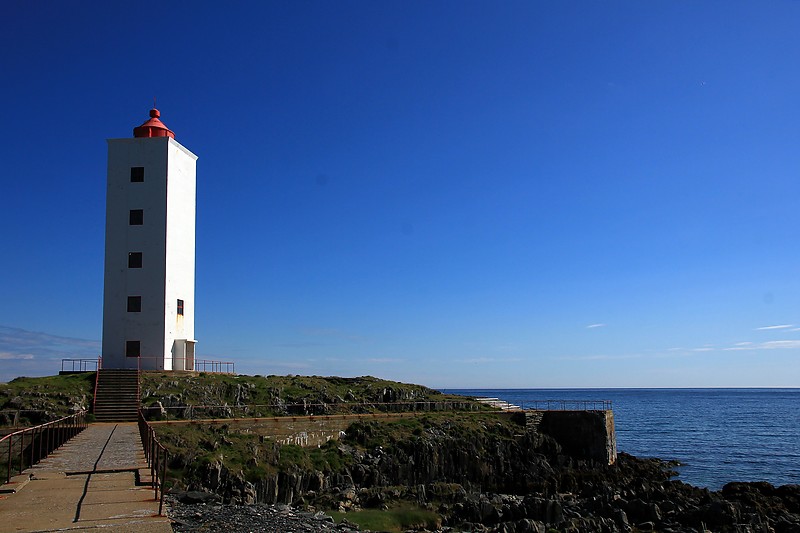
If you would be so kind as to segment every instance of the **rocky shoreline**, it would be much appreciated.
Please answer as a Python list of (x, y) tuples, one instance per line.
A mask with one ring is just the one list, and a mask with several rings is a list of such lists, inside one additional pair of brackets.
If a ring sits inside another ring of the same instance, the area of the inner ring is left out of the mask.
[(197, 497), (197, 492), (194, 497), (183, 492), (180, 497), (172, 496), (167, 498), (167, 511), (172, 523), (173, 530), (177, 533), (187, 533), (199, 531), (213, 531), (237, 533), (242, 532), (280, 532), (313, 533), (323, 532), (338, 533), (353, 533), (359, 531), (358, 527), (347, 523), (335, 524), (333, 518), (321, 512), (303, 512), (284, 504), (225, 505), (203, 496)]
[[(588, 453), (586, 447), (603, 448), (604, 442), (583, 432), (590, 424), (584, 420), (574, 420), (572, 436), (555, 430), (543, 420), (519, 419), (492, 413), (449, 411), (390, 421), (357, 421), (346, 427), (339, 438), (314, 448), (282, 444), (246, 424), (159, 426), (159, 437), (172, 453), (169, 469), (180, 473), (178, 490), (171, 496), (169, 508), (177, 531), (277, 531), (281, 532), (358, 531), (365, 514), (391, 514), (413, 507), (427, 518), (400, 526), (405, 531), (528, 533), (639, 532), (687, 533), (691, 532), (800, 533), (800, 485), (776, 487), (766, 483), (730, 483), (718, 491), (695, 487), (675, 479), (674, 462), (630, 456)], [(426, 391), (399, 390), (390, 400), (423, 399)], [(245, 403), (244, 387), (236, 383), (236, 398)], [(348, 521), (337, 525), (330, 515), (344, 516)], [(386, 388), (380, 389), (380, 399), (386, 400)]]
[[(463, 494), (453, 500), (448, 524), (432, 529), (421, 527), (407, 530), (443, 533), (466, 531), (488, 533), (609, 532), (659, 531), (666, 533), (681, 533), (715, 531), (745, 533), (794, 533), (800, 531), (800, 485), (774, 487), (767, 483), (729, 483), (720, 491), (711, 491), (668, 479), (667, 463), (656, 460), (643, 460), (621, 455), (622, 468), (626, 473), (598, 484), (594, 481), (586, 483), (580, 491), (546, 496), (539, 494), (518, 495), (485, 493)], [(175, 532), (206, 531), (255, 532), (329, 532), (350, 533), (363, 530), (347, 521), (338, 524), (325, 512), (295, 508), (284, 504), (260, 504), (244, 505), (222, 504), (220, 496), (201, 492), (179, 492), (168, 497), (168, 508)]]

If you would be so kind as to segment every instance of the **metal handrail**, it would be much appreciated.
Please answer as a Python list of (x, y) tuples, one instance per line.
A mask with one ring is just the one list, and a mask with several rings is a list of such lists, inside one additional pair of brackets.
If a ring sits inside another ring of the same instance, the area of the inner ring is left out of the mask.
[(194, 359), (194, 369), (195, 371), (211, 373), (220, 373), (235, 374), (235, 362), (230, 362), (213, 360), (203, 359)]
[(61, 372), (72, 372), (76, 373), (83, 372), (90, 372), (98, 370), (101, 367), (99, 362), (101, 358), (80, 358), (74, 359), (69, 358), (61, 360)]
[(520, 401), (518, 405), (506, 400), (500, 400), (496, 398), (487, 398), (475, 397), (476, 400), (490, 406), (508, 410), (559, 411), (605, 411), (612, 410), (613, 404), (612, 400), (556, 400), (552, 399), (540, 400), (528, 400)]
[(195, 405), (161, 406), (152, 405), (143, 408), (144, 414), (153, 419), (148, 411), (152, 409), (173, 414), (174, 418), (190, 419), (221, 418), (250, 418), (254, 416), (314, 416), (336, 414), (353, 414), (373, 412), (397, 412), (484, 411), (494, 409), (500, 409), (508, 412), (515, 411), (608, 411), (612, 409), (612, 402), (608, 400), (587, 401), (581, 400), (552, 400), (524, 402), (521, 406), (502, 401), (473, 403), (466, 396), (463, 401), (454, 400), (428, 401), (372, 402), (334, 402), (328, 403), (310, 402), (285, 404)]
[[(6, 483), (10, 482), (17, 456), (19, 460), (17, 473), (22, 473), (26, 468), (35, 464), (87, 427), (86, 410), (47, 423), (16, 431), (5, 436), (0, 439), (0, 453), (7, 453), (7, 460)], [(19, 448), (15, 455), (15, 438)]]
[(612, 400), (528, 400), (521, 403), (523, 410), (569, 411), (609, 411), (613, 409), (613, 404)]
[(168, 454), (167, 450), (158, 440), (154, 429), (145, 419), (140, 409), (138, 416), (138, 424), (142, 443), (147, 464), (150, 469), (150, 476), (154, 491), (154, 498), (159, 500), (159, 515), (163, 515), (164, 491), (166, 476), (166, 470), (168, 459)]
[(99, 356), (97, 362), (97, 369), (95, 379), (95, 384), (93, 392), (92, 401), (92, 413), (94, 413), (96, 409), (97, 388), (98, 386), (100, 372), (102, 369), (102, 356)]
[[(142, 361), (172, 362), (170, 371), (183, 371), (189, 358), (179, 357), (170, 357), (166, 358), (155, 356), (142, 356), (134, 358), (126, 358), (122, 368), (131, 370), (140, 369), (146, 371), (150, 369), (142, 367)], [(206, 359), (195, 359), (192, 360), (192, 368), (187, 371), (214, 373), (220, 373), (235, 374), (235, 362)], [(132, 359), (137, 360), (134, 367)], [(163, 368), (153, 369), (155, 370), (163, 370)]]

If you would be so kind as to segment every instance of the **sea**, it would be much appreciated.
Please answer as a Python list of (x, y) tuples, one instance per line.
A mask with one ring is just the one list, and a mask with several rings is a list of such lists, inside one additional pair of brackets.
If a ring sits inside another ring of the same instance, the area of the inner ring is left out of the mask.
[(655, 457), (679, 462), (677, 479), (696, 486), (718, 491), (724, 484), (734, 481), (766, 481), (775, 485), (800, 484), (800, 388), (780, 388), (702, 389), (447, 389), (442, 392), (479, 397), (492, 397), (526, 408), (541, 407), (550, 402), (551, 407), (593, 405), (600, 401), (610, 401), (614, 414), (618, 451), (641, 457)]

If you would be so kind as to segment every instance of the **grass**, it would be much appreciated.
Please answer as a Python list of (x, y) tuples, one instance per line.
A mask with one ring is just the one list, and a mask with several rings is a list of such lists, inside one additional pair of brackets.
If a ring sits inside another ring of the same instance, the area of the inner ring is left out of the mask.
[(169, 450), (171, 476), (188, 481), (201, 474), (202, 469), (211, 464), (220, 463), (233, 472), (240, 472), (251, 483), (282, 471), (312, 470), (333, 473), (341, 471), (353, 461), (340, 451), (336, 442), (332, 440), (323, 446), (305, 448), (291, 444), (282, 445), (269, 438), (252, 433), (246, 428), (232, 428), (225, 425), (206, 425), (199, 423), (186, 425), (157, 425), (156, 429), (159, 440)]
[(196, 409), (196, 414), (201, 417), (224, 417), (232, 415), (242, 417), (272, 416), (290, 414), (331, 414), (335, 412), (342, 412), (339, 406), (349, 411), (370, 412), (377, 410), (377, 405), (388, 401), (428, 401), (465, 400), (461, 397), (445, 395), (427, 387), (384, 380), (368, 376), (352, 378), (307, 376), (255, 376), (212, 374), (180, 374), (164, 372), (146, 372), (141, 376), (142, 404), (147, 407), (159, 402), (166, 407), (181, 407), (169, 411), (171, 417), (179, 417), (186, 406), (231, 406), (226, 410)]
[(84, 373), (39, 377), (18, 377), (7, 383), (0, 383), (0, 394), (5, 398), (16, 395), (34, 395), (40, 397), (42, 393), (51, 396), (78, 396), (82, 394), (87, 394), (91, 395), (95, 380), (95, 372), (88, 372)]
[(441, 412), (427, 414), (419, 417), (380, 421), (361, 421), (353, 423), (346, 432), (346, 440), (369, 450), (378, 446), (385, 447), (429, 435), (447, 435), (453, 438), (471, 438), (477, 435), (488, 435), (511, 440), (519, 431), (519, 425), (508, 417), (496, 412)]
[(95, 372), (41, 377), (19, 377), (7, 383), (0, 383), (0, 411), (5, 411), (9, 416), (0, 416), (0, 425), (9, 425), (11, 421), (11, 414), (19, 412), (19, 425), (37, 424), (72, 414), (72, 409), (75, 404), (88, 409), (91, 405), (95, 380)]
[(441, 526), (441, 519), (436, 513), (416, 507), (402, 506), (386, 510), (366, 509), (344, 513), (340, 512), (329, 512), (337, 523), (346, 518), (349, 522), (357, 524), (360, 528), (375, 531), (398, 533), (409, 529), (423, 527), (429, 529), (435, 529)]
[(520, 427), (507, 417), (492, 413), (475, 412), (471, 413), (446, 412), (401, 419), (358, 421), (351, 424), (346, 430), (342, 441), (332, 440), (318, 447), (302, 447), (290, 444), (280, 444), (268, 435), (258, 435), (259, 430), (244, 424), (204, 424), (200, 421), (191, 424), (155, 425), (159, 440), (169, 449), (171, 459), (170, 467), (174, 476), (187, 482), (202, 476), (204, 469), (210, 464), (221, 464), (234, 473), (240, 472), (249, 481), (254, 482), (280, 472), (317, 471), (327, 473), (340, 473), (353, 464), (354, 456), (345, 444), (364, 450), (374, 449), (379, 446), (388, 453), (394, 448), (411, 449), (419, 439), (442, 438), (480, 441), (479, 435), (490, 436), (495, 439), (513, 439)]

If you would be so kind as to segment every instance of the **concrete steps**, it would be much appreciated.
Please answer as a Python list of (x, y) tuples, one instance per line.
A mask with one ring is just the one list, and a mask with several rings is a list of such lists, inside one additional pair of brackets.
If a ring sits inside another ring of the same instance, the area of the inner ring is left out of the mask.
[(95, 394), (94, 416), (98, 422), (114, 422), (137, 421), (138, 416), (139, 404), (138, 371), (132, 370), (102, 369), (99, 372)]

